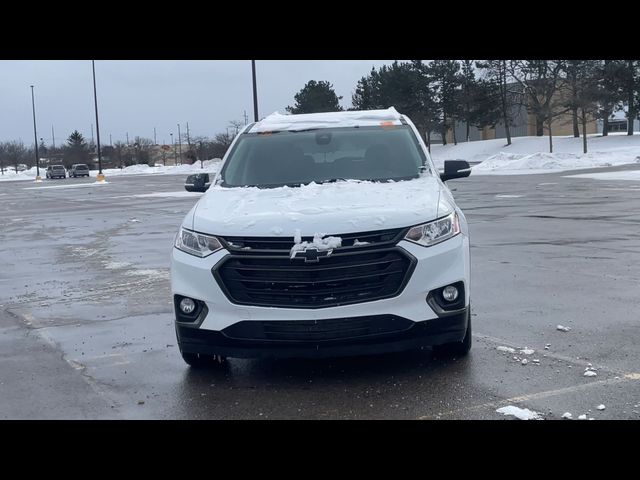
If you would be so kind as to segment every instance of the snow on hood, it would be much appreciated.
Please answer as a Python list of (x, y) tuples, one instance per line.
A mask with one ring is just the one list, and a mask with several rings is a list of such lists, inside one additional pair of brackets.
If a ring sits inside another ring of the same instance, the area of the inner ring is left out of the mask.
[(193, 217), (186, 215), (184, 226), (204, 233), (233, 236), (281, 236), (285, 237), (312, 236), (319, 234), (342, 234), (405, 227), (429, 221), (450, 212), (437, 211), (451, 208), (447, 203), (440, 201), (440, 183), (436, 177), (426, 175), (414, 180), (386, 183), (350, 181), (292, 187), (261, 189), (255, 187), (235, 188), (212, 186), (196, 205)]
[(334, 112), (292, 115), (286, 115), (275, 112), (254, 125), (250, 130), (249, 133), (289, 130), (300, 130), (316, 128), (346, 127), (363, 126), (380, 126), (381, 122), (390, 122), (395, 125), (401, 125), (401, 115), (396, 111), (394, 107), (382, 110)]

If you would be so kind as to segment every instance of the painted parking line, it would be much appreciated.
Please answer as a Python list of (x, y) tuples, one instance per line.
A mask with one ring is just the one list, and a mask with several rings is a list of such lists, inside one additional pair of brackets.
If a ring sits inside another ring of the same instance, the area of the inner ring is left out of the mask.
[[(417, 420), (430, 420), (453, 416), (465, 412), (472, 412), (489, 409), (494, 410), (503, 406), (516, 403), (524, 403), (530, 401), (569, 394), (607, 385), (612, 385), (640, 381), (640, 373), (630, 372), (623, 372), (612, 369), (605, 366), (597, 365), (597, 370), (609, 373), (615, 375), (614, 378), (592, 381), (571, 386), (526, 394), (486, 403), (464, 407), (436, 414), (421, 416)], [(511, 347), (515, 349), (523, 348), (522, 346), (512, 342), (487, 335), (479, 334), (473, 334), (473, 337), (493, 344)], [(584, 366), (590, 366), (591, 362), (545, 351), (546, 357), (564, 361), (568, 363)]]
[(472, 412), (482, 410), (490, 409), (494, 410), (503, 406), (516, 403), (524, 403), (528, 401), (536, 400), (578, 392), (606, 385), (613, 385), (636, 381), (640, 381), (640, 373), (628, 373), (621, 377), (597, 381), (563, 388), (537, 392), (525, 395), (517, 396), (505, 399), (473, 406), (465, 407), (437, 414), (418, 417), (418, 420), (432, 420), (459, 414), (463, 412)]
[(23, 188), (23, 190), (29, 190), (52, 189), (62, 189), (82, 187), (92, 187), (104, 185), (108, 184), (110, 182), (97, 182), (93, 183), (74, 184), (70, 185), (57, 185), (49, 186), (33, 187)]

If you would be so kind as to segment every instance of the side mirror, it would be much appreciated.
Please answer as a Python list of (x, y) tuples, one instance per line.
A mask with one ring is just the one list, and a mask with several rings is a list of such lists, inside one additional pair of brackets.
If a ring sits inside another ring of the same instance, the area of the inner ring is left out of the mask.
[(192, 192), (205, 192), (209, 188), (211, 184), (208, 173), (203, 173), (199, 174), (194, 174), (188, 176), (185, 182), (185, 190)]
[(468, 162), (463, 160), (448, 160), (444, 162), (444, 173), (440, 173), (440, 177), (443, 182), (451, 179), (468, 177), (471, 173), (471, 168)]

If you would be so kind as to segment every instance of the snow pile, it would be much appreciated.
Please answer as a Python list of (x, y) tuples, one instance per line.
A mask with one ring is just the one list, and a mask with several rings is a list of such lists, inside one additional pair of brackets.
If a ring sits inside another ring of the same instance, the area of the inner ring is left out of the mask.
[(458, 159), (481, 163), (472, 167), (472, 175), (499, 175), (545, 173), (628, 164), (640, 163), (640, 135), (631, 136), (616, 134), (603, 137), (598, 134), (588, 135), (588, 154), (582, 154), (582, 139), (571, 136), (553, 137), (554, 153), (549, 153), (548, 137), (512, 137), (512, 145), (506, 146), (506, 139), (500, 139), (459, 143), (458, 145), (436, 145), (431, 148), (432, 157), (438, 168), (442, 169), (445, 160)]
[(563, 326), (561, 325), (557, 325), (556, 329), (559, 331), (567, 332), (571, 330), (570, 327)]
[[(102, 169), (106, 177), (124, 175), (135, 175), (144, 174), (149, 175), (153, 174), (170, 175), (185, 175), (199, 173), (204, 173), (215, 174), (219, 170), (221, 163), (221, 159), (205, 160), (201, 166), (199, 161), (191, 165), (157, 166), (151, 167), (145, 164), (139, 165), (134, 165), (121, 169), (117, 168), (113, 169)], [(90, 170), (91, 176), (96, 176), (98, 172), (97, 170)]]
[(571, 413), (570, 412), (566, 412), (560, 417), (564, 419), (568, 419), (571, 420), (573, 418)]
[(601, 411), (604, 410), (606, 409), (604, 408), (606, 408), (604, 404), (601, 404), (596, 407), (596, 408)]
[[(20, 172), (16, 173), (15, 169), (10, 168), (5, 166), (4, 174), (0, 174), (0, 181), (30, 180), (34, 181), (37, 175), (37, 171), (36, 167)], [(46, 170), (40, 167), (40, 176), (45, 179)]]
[[(217, 173), (221, 165), (221, 159), (216, 158), (202, 162), (202, 168), (199, 161), (190, 166), (186, 164), (174, 166), (157, 166), (151, 167), (145, 164), (128, 166), (122, 169), (118, 168), (103, 169), (103, 173), (107, 177), (125, 175), (138, 175), (143, 174), (148, 175), (152, 174), (171, 175), (185, 175), (197, 173), (206, 173), (213, 174)], [(32, 167), (31, 169), (17, 173), (13, 170), (5, 168), (4, 175), (0, 175), (0, 181), (30, 180), (34, 181), (37, 173), (36, 167)], [(40, 174), (41, 178), (45, 179), (46, 175), (46, 168), (40, 167)], [(96, 177), (99, 170), (90, 170), (90, 177)]]
[(501, 152), (488, 158), (480, 164), (472, 167), (472, 174), (510, 174), (514, 172), (543, 173), (601, 167), (606, 167), (634, 163), (640, 163), (640, 148), (638, 152), (596, 152), (585, 154), (561, 153), (546, 153), (538, 152), (526, 155)]
[(315, 233), (312, 242), (305, 241), (301, 243), (301, 238), (299, 230), (296, 230), (294, 238), (294, 244), (290, 251), (290, 258), (294, 258), (298, 251), (303, 251), (310, 247), (314, 248), (320, 251), (332, 250), (341, 246), (342, 242), (342, 238), (333, 236), (325, 237), (325, 233)]
[(528, 409), (524, 409), (510, 405), (510, 406), (503, 407), (496, 410), (496, 412), (504, 415), (513, 416), (521, 420), (541, 420), (542, 418), (540, 414), (534, 411)]

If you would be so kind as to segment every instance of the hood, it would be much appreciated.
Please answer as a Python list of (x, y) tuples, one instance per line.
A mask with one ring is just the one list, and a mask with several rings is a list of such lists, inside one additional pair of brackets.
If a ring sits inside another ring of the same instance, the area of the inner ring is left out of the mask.
[(340, 234), (406, 227), (432, 220), (446, 213), (441, 210), (451, 208), (448, 202), (441, 202), (440, 194), (441, 184), (435, 177), (426, 175), (414, 180), (388, 183), (349, 181), (321, 184), (314, 183), (299, 187), (285, 187), (266, 189), (252, 188), (227, 188), (213, 185), (194, 208), (194, 215), (185, 217), (185, 227), (204, 233), (225, 236), (274, 236), (293, 237), (298, 229), (302, 236), (311, 236), (317, 233), (330, 234)]

